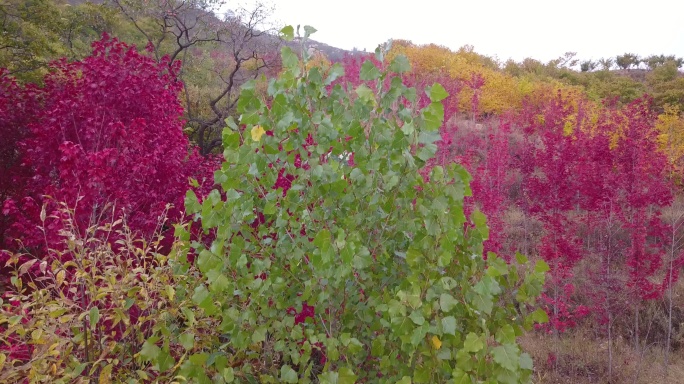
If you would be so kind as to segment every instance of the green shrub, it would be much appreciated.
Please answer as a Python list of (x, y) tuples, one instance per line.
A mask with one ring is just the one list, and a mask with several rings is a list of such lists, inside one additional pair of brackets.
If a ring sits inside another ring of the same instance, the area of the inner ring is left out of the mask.
[[(517, 345), (516, 338), (547, 315), (542, 311), (526, 312), (541, 291), (547, 266), (543, 262), (526, 269), (523, 255), (516, 258), (521, 265), (509, 265), (492, 253), (483, 258), (483, 241), (489, 236), (484, 215), (476, 209), (468, 219), (464, 214), (464, 197), (470, 194), (468, 173), (459, 164), (431, 168), (427, 182), (420, 173), (435, 154), (444, 112), (441, 100), (449, 96), (439, 83), (425, 89), (430, 103), (419, 110), (417, 90), (404, 86), (401, 75), (411, 68), (403, 55), (380, 67), (366, 60), (359, 74), (366, 83), (355, 88), (335, 81), (344, 73), (339, 63), (325, 73), (315, 67), (308, 70), (289, 47), (282, 48), (283, 73), (269, 82), (267, 98), (260, 98), (253, 82), (244, 86), (238, 102), (239, 125), (229, 119), (223, 137), (225, 163), (214, 175), (218, 188), (200, 203), (192, 191), (187, 193), (186, 208), (204, 232), (216, 237), (208, 247), (197, 241), (181, 251), (179, 259), (191, 250), (203, 278), (192, 294), (192, 301), (203, 310), (197, 317), (219, 320), (217, 331), (228, 343), (211, 351), (188, 356), (192, 364), (178, 374), (192, 381), (195, 373), (214, 372), (213, 382), (298, 382), (345, 383), (361, 382), (440, 383), (513, 383), (529, 381), (533, 361)], [(186, 243), (190, 236), (188, 227), (176, 231)], [(287, 26), (281, 33), (291, 38), (294, 30)], [(376, 58), (383, 63), (383, 50), (376, 50)], [(305, 38), (315, 30), (305, 26)]]

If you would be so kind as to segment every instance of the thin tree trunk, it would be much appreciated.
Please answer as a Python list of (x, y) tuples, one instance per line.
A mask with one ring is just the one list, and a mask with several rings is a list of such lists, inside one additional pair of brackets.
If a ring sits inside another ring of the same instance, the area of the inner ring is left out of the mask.
[(672, 324), (673, 294), (672, 280), (673, 278), (673, 262), (675, 250), (675, 228), (673, 225), (672, 229), (671, 248), (669, 264), (668, 277), (668, 323), (665, 350), (664, 363), (665, 375), (668, 376), (670, 346), (671, 344)]
[(669, 371), (669, 361), (671, 345), (672, 333), (673, 303), (673, 274), (675, 254), (679, 251), (679, 239), (676, 237), (682, 223), (681, 220), (684, 215), (683, 207), (682, 207), (678, 198), (671, 207), (673, 215), (671, 219), (671, 239), (670, 258), (668, 268), (668, 321), (664, 360), (664, 373), (667, 378)]

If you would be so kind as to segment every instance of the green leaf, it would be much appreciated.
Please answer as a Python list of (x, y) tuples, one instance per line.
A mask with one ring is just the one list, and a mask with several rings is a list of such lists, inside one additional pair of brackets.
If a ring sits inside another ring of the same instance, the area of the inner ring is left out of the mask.
[(474, 290), (482, 295), (488, 296), (492, 296), (497, 295), (501, 293), (501, 289), (499, 284), (497, 280), (492, 277), (488, 275), (484, 275), (478, 283), (474, 286)]
[(405, 123), (401, 128), (401, 131), (407, 136), (412, 134), (415, 132), (415, 128), (412, 122), (407, 122), (409, 123)]
[(332, 239), (331, 238), (331, 234), (329, 230), (326, 229), (322, 229), (324, 230), (319, 231), (315, 237), (313, 241), (313, 243), (317, 248), (322, 249), (326, 249), (330, 247)]
[(371, 352), (372, 356), (376, 357), (380, 357), (384, 355), (384, 348), (385, 342), (384, 338), (374, 338), (372, 342)]
[(471, 378), (470, 377), (467, 373), (462, 370), (458, 368), (457, 368), (452, 371), (452, 375), (454, 384), (471, 384), (472, 382)]
[(532, 370), (533, 368), (533, 361), (529, 354), (523, 352), (520, 356), (519, 361), (519, 365), (521, 369)]
[(509, 272), (508, 268), (508, 264), (502, 259), (492, 252), (489, 252), (487, 259), (487, 275), (494, 277), (503, 276), (508, 274)]
[(435, 155), (437, 151), (437, 146), (433, 144), (428, 144), (421, 148), (420, 149), (417, 155), (421, 160), (426, 161), (433, 158)]
[(338, 370), (339, 377), (338, 378), (338, 384), (352, 384), (356, 383), (357, 376), (354, 373), (352, 369), (345, 367), (343, 367)]
[(362, 270), (369, 267), (373, 264), (373, 260), (368, 250), (364, 247), (365, 248), (360, 249), (356, 255), (354, 255), (353, 262), (353, 266), (355, 269)]
[(263, 213), (266, 215), (272, 215), (276, 213), (276, 206), (274, 203), (270, 202), (265, 205)]
[(408, 72), (412, 69), (411, 68), (410, 64), (406, 56), (402, 55), (397, 55), (393, 60), (391, 64), (389, 69), (393, 72), (398, 73), (403, 73)]
[(499, 368), (493, 370), (497, 383), (506, 384), (519, 384), (521, 381), (517, 371), (511, 371), (503, 368)]
[(367, 103), (370, 103), (375, 104), (376, 102), (375, 95), (373, 91), (367, 86), (365, 84), (361, 84), (361, 85), (357, 87), (355, 92), (361, 100)]
[(429, 87), (427, 91), (426, 91), (429, 97), (432, 102), (438, 102), (448, 97), (449, 93), (445, 90), (441, 84), (437, 83), (436, 83), (431, 87)]
[(516, 261), (520, 264), (525, 264), (528, 262), (528, 258), (524, 255), (518, 252), (516, 252), (515, 258), (516, 256)]
[(343, 76), (345, 72), (343, 66), (339, 63), (335, 63), (330, 69), (328, 73), (328, 77), (326, 79), (324, 84), (327, 85), (331, 84), (333, 82), (337, 79)]
[(88, 367), (89, 363), (81, 363), (76, 366), (71, 373), (72, 378), (73, 377), (77, 377), (80, 376), (85, 369), (86, 368)]
[(307, 38), (316, 32), (317, 32), (317, 28), (316, 30), (314, 27), (307, 25), (304, 26), (304, 30), (305, 32), (304, 37)]
[(92, 307), (89, 312), (89, 318), (90, 326), (91, 328), (95, 326), (99, 321), (99, 311), (98, 307)]
[(294, 30), (293, 26), (289, 25), (287, 26), (286, 26), (280, 30), (281, 38), (282, 38), (287, 41), (292, 41), (294, 38)]
[(366, 60), (362, 65), (360, 71), (360, 79), (364, 81), (368, 81), (375, 80), (381, 76), (381, 72), (378, 69), (370, 60)]
[(291, 48), (285, 46), (281, 48), (282, 64), (284, 67), (291, 70), (299, 67), (299, 59), (295, 53), (293, 52)]
[(427, 130), (431, 131), (435, 131), (439, 129), (442, 125), (444, 118), (444, 107), (442, 103), (437, 102), (433, 102), (423, 109), (423, 118), (425, 122), (425, 126)]
[(540, 273), (544, 273), (549, 271), (550, 269), (547, 263), (543, 260), (538, 260), (535, 266), (535, 272)]
[(415, 347), (419, 345), (424, 341), (428, 331), (429, 331), (429, 326), (428, 324), (424, 324), (423, 326), (418, 327), (414, 329), (411, 335), (410, 340), (411, 344)]
[(440, 296), (440, 308), (441, 308), (443, 312), (447, 313), (451, 311), (452, 309), (458, 305), (458, 301), (451, 295), (447, 293), (442, 293)]
[(494, 347), (491, 352), (494, 361), (500, 365), (504, 368), (511, 371), (516, 371), (519, 366), (519, 350), (516, 344), (505, 344), (500, 346)]
[(206, 314), (210, 316), (217, 312), (217, 308), (213, 302), (213, 297), (203, 284), (202, 284), (195, 288), (194, 293), (192, 297), (193, 302), (199, 306), (200, 308), (204, 310)]
[(484, 344), (482, 340), (479, 336), (472, 332), (471, 332), (466, 336), (466, 340), (464, 342), (464, 351), (474, 353), (478, 352), (484, 348)]
[(230, 383), (234, 381), (234, 371), (232, 367), (227, 367), (229, 368), (224, 368), (222, 372), (223, 379), (224, 379), (226, 383)]
[(430, 369), (429, 365), (425, 364), (426, 365), (417, 365), (414, 371), (413, 377), (414, 383), (432, 383), (431, 377), (434, 373), (434, 369)]
[(253, 343), (260, 343), (265, 341), (266, 339), (267, 331), (268, 331), (266, 327), (260, 327), (256, 329), (255, 329), (253, 333), (251, 338)]
[(491, 295), (487, 294), (483, 294), (475, 292), (469, 292), (469, 302), (479, 311), (486, 314), (490, 315), (493, 308), (493, 301)]
[(455, 317), (451, 316), (450, 316), (443, 318), (441, 321), (443, 332), (446, 334), (454, 335), (455, 337), (456, 333), (457, 323)]
[(539, 308), (533, 312), (528, 315), (526, 320), (528, 320), (532, 322), (541, 324), (549, 322), (548, 315), (543, 309)]
[(416, 325), (421, 325), (425, 323), (425, 319), (421, 312), (416, 310), (417, 311), (413, 311), (409, 317)]
[(202, 250), (197, 258), (197, 265), (200, 270), (204, 273), (206, 273), (211, 270), (223, 267), (223, 261), (218, 256), (214, 255), (211, 251), (207, 250)]
[(329, 371), (321, 373), (322, 374), (318, 375), (318, 379), (321, 384), (337, 384), (339, 379), (339, 375), (337, 372)]
[(159, 371), (161, 372), (165, 372), (172, 368), (175, 364), (175, 360), (168, 352), (164, 350), (160, 350), (159, 354), (157, 357), (156, 365), (159, 367)]
[(289, 383), (298, 383), (298, 376), (296, 372), (288, 365), (283, 365), (280, 370), (280, 378), (282, 382)]
[(500, 328), (497, 332), (495, 337), (496, 341), (502, 344), (511, 344), (515, 343), (516, 339), (515, 331), (510, 324), (506, 324)]
[(190, 332), (188, 332), (180, 335), (179, 339), (180, 343), (186, 350), (190, 350), (194, 347), (195, 337), (194, 333)]
[(193, 214), (198, 213), (201, 209), (201, 204), (200, 204), (196, 195), (194, 191), (190, 190), (189, 189), (186, 193), (185, 202), (185, 208), (187, 213), (189, 214)]
[(155, 344), (158, 338), (152, 337), (145, 341), (139, 353), (141, 357), (147, 361), (156, 361), (157, 357), (158, 357), (160, 352), (161, 352), (161, 348), (156, 345)]
[(484, 240), (488, 239), (489, 235), (489, 229), (486, 223), (486, 217), (483, 213), (476, 209), (472, 212), (472, 219), (476, 227), (481, 234), (483, 239)]

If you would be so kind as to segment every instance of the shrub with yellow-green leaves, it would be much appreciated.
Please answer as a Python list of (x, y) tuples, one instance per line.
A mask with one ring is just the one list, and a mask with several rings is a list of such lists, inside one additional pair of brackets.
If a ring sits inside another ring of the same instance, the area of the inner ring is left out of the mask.
[[(203, 343), (217, 342), (211, 321), (195, 320), (193, 306), (186, 289), (194, 279), (192, 271), (182, 275), (174, 274), (174, 260), (157, 252), (162, 237), (158, 235), (151, 241), (136, 239), (123, 220), (88, 228), (85, 233), (79, 233), (72, 224), (68, 210), (64, 211), (66, 224), (62, 234), (64, 248), (60, 251), (52, 250), (49, 259), (36, 259), (28, 255), (12, 255), (8, 264), (13, 270), (10, 286), (0, 300), (0, 382), (61, 383), (87, 382), (94, 377), (101, 383), (118, 382), (173, 381), (175, 374), (165, 362), (175, 361), (180, 367), (187, 353), (202, 348)], [(139, 351), (156, 358), (156, 364), (148, 363)], [(160, 376), (159, 371), (169, 371), (169, 376)]]

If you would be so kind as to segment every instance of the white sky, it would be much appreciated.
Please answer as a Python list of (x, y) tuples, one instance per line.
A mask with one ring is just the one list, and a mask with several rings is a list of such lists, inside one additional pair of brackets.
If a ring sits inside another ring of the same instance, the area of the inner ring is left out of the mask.
[[(498, 0), (443, 1), (431, 0), (405, 1), (367, 0), (270, 0), (275, 7), (274, 20), (283, 25), (310, 25), (319, 30), (312, 39), (343, 49), (359, 48), (373, 51), (378, 44), (392, 38), (410, 40), (417, 44), (434, 43), (456, 49), (466, 44), (474, 45), (476, 53), (494, 56), (503, 61), (512, 58), (517, 61), (531, 57), (545, 62), (558, 57), (569, 51), (577, 52), (577, 57), (583, 59), (598, 59), (602, 57), (611, 57), (628, 52), (646, 56), (653, 54), (673, 54), (684, 58), (684, 0), (576, 0), (568, 1), (538, 0), (520, 0), (516, 1)], [(248, 5), (256, 0), (243, 0), (242, 4)]]

